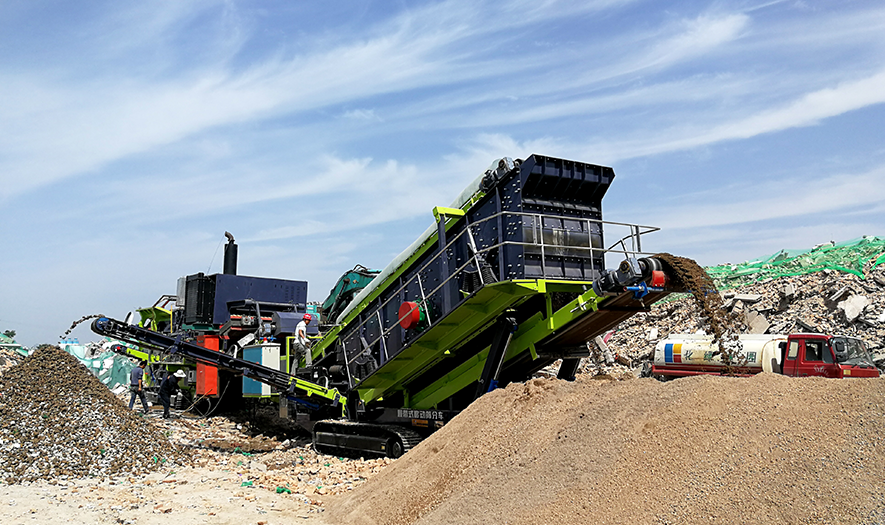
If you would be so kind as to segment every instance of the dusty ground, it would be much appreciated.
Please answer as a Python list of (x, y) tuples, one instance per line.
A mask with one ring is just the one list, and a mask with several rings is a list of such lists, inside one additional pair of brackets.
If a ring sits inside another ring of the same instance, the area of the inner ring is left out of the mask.
[(306, 521), (316, 509), (286, 493), (278, 494), (271, 491), (240, 486), (242, 477), (231, 472), (201, 468), (183, 468), (170, 475), (157, 473), (135, 479), (115, 481), (79, 480), (63, 486), (45, 484), (3, 486), (0, 490), (0, 521), (4, 524), (51, 524), (74, 523), (114, 524), (254, 524), (259, 523), (274, 524)]
[(201, 419), (182, 418), (165, 421), (155, 411), (145, 421), (189, 457), (188, 461), (176, 465), (160, 466), (151, 474), (65, 480), (51, 479), (0, 486), (0, 523), (5, 525), (30, 523), (51, 524), (71, 523), (124, 524), (271, 524), (299, 522), (323, 524), (324, 500), (334, 494), (349, 492), (389, 464), (390, 460), (378, 459), (358, 460), (319, 455), (313, 452), (307, 443), (280, 442), (248, 431), (247, 425), (238, 424), (224, 417)]

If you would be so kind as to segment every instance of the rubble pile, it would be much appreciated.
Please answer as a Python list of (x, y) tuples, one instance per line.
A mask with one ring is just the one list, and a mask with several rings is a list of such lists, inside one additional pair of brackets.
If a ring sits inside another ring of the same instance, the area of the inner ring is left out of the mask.
[(153, 420), (155, 424), (164, 430), (170, 441), (187, 451), (192, 466), (216, 471), (225, 470), (237, 476), (250, 487), (274, 491), (279, 490), (310, 501), (317, 496), (335, 495), (350, 491), (377, 473), (393, 460), (386, 458), (365, 460), (342, 458), (317, 453), (312, 449), (308, 439), (301, 441), (287, 439), (282, 441), (261, 434), (253, 435), (248, 425), (235, 423), (224, 417), (214, 417), (206, 419)]
[[(863, 340), (880, 368), (885, 368), (885, 268), (881, 265), (867, 271), (865, 279), (851, 273), (827, 269), (814, 273), (753, 282), (735, 289), (721, 291), (721, 310), (732, 314), (738, 322), (738, 332), (751, 334), (814, 332), (853, 336)], [(709, 333), (709, 326), (697, 302), (687, 295), (653, 305), (650, 312), (638, 314), (622, 323), (613, 331), (599, 338), (590, 345), (592, 357), (584, 360), (580, 369), (582, 373), (616, 375), (631, 371), (637, 374), (642, 365), (651, 361), (657, 341), (675, 334)]]
[(19, 364), (7, 370), (0, 379), (0, 480), (9, 483), (39, 480), (54, 482), (83, 477), (138, 474), (179, 463), (183, 457), (179, 449), (171, 444), (163, 433), (151, 427), (146, 419), (129, 410), (73, 356), (55, 347), (42, 346)]

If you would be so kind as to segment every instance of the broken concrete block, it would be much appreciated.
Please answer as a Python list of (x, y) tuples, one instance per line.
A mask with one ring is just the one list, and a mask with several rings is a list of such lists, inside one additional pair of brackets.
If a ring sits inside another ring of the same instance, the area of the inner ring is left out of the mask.
[(747, 323), (748, 327), (747, 333), (751, 334), (763, 334), (767, 332), (771, 325), (763, 314), (756, 312), (752, 312), (753, 315), (748, 315)]
[(625, 366), (629, 366), (632, 364), (630, 359), (627, 355), (618, 354), (617, 358), (617, 362)]
[(860, 295), (853, 295), (845, 300), (838, 303), (837, 309), (842, 312), (846, 321), (851, 322), (855, 321), (861, 314), (866, 306), (870, 304), (869, 300), (866, 296)]
[(877, 325), (876, 321), (874, 321), (871, 319), (866, 318), (862, 317), (858, 317), (860, 318), (857, 318), (857, 322), (866, 326), (870, 328), (875, 328)]
[(878, 322), (881, 323), (885, 323), (885, 311), (884, 309), (877, 319)]
[(614, 358), (612, 353), (606, 344), (601, 336), (597, 336), (594, 340), (601, 353), (606, 364), (610, 365), (614, 363)]
[(820, 333), (815, 325), (804, 320), (799, 318), (795, 318), (795, 323), (804, 331), (808, 333)]
[(741, 314), (744, 310), (744, 305), (743, 301), (737, 300), (734, 303), (732, 310), (735, 314)]
[(760, 301), (764, 296), (757, 294), (737, 294), (733, 297), (735, 301), (741, 301), (748, 304), (753, 304)]
[(796, 291), (794, 285), (788, 282), (785, 286), (781, 288), (780, 293), (781, 297), (791, 302), (795, 297)]
[(842, 298), (847, 294), (848, 294), (850, 290), (849, 286), (844, 286), (838, 290), (828, 298), (828, 301), (834, 303), (838, 301)]
[(646, 336), (647, 341), (656, 341), (658, 338), (659, 332), (657, 327), (653, 327), (648, 331), (647, 338)]

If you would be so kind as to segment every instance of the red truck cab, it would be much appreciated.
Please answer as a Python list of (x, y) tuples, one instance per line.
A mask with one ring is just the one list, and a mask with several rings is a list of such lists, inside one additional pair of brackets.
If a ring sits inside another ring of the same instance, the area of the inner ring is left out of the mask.
[(781, 362), (782, 374), (796, 377), (811, 376), (819, 376), (831, 378), (856, 377), (879, 377), (879, 372), (861, 340), (857, 338), (819, 334), (790, 334), (784, 347)]

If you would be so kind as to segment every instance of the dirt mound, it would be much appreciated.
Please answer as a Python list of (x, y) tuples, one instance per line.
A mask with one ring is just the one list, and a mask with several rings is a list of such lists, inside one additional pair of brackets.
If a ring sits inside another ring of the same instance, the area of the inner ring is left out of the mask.
[(491, 392), (354, 493), (331, 503), (326, 518), (331, 524), (555, 523), (559, 524), (810, 523), (870, 523), (882, 518), (882, 493), (885, 476), (885, 418), (885, 380), (829, 380), (821, 378), (794, 379), (762, 373), (752, 378), (698, 377), (663, 383), (650, 379), (611, 381), (581, 377), (575, 382), (539, 379)]
[(0, 380), (0, 480), (10, 483), (43, 479), (50, 480), (140, 473), (157, 468), (165, 468), (180, 458), (180, 454), (164, 435), (151, 427), (146, 420), (129, 410), (74, 357), (55, 347), (44, 346), (5, 373)]

